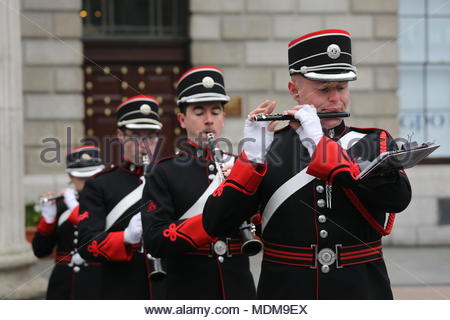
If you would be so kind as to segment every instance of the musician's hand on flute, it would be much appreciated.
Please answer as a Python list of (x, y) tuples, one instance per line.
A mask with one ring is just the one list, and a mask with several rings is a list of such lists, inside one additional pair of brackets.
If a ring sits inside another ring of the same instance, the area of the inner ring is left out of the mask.
[(293, 121), (290, 122), (291, 127), (294, 128), (299, 136), (301, 143), (307, 148), (311, 157), (320, 140), (323, 136), (323, 133), (321, 123), (319, 117), (318, 117), (316, 108), (310, 105), (300, 105), (294, 107), (290, 110), (286, 111), (286, 113), (294, 116), (299, 122)]
[(64, 197), (64, 202), (69, 209), (72, 209), (78, 206), (77, 194), (75, 190), (71, 188), (66, 188), (63, 193)]
[(277, 124), (277, 121), (267, 122), (260, 122), (252, 121), (255, 115), (261, 113), (269, 114), (272, 113), (276, 106), (276, 102), (274, 101), (265, 100), (265, 101), (249, 114), (244, 127), (244, 136), (245, 142), (243, 148), (249, 160), (253, 162), (262, 164), (265, 160), (266, 153), (273, 140), (274, 130)]
[[(46, 223), (50, 224), (55, 222), (57, 213), (56, 203), (55, 199), (51, 201), (47, 201), (42, 203), (41, 206), (41, 214), (44, 219)], [(48, 198), (56, 195), (56, 193), (52, 192), (48, 192), (41, 195), (41, 198)]]

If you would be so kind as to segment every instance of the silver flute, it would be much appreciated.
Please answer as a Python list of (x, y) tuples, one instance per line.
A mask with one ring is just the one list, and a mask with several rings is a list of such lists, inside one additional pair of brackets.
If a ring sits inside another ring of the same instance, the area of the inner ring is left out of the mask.
[[(240, 233), (243, 243), (241, 247), (241, 252), (248, 256), (252, 256), (257, 254), (261, 251), (263, 247), (263, 243), (257, 238), (255, 233), (256, 229), (255, 224), (244, 221), (239, 228)], [(215, 143), (215, 137), (213, 133), (207, 133), (207, 140), (210, 146), (218, 173), (220, 181), (225, 181), (224, 172), (224, 165), (220, 148)]]
[[(284, 120), (293, 121), (297, 121), (299, 120), (295, 119), (293, 115), (277, 114), (267, 114), (261, 113), (255, 115), (252, 120), (255, 121), (269, 121)], [(350, 117), (350, 113), (344, 112), (334, 112), (332, 113), (317, 113), (317, 114), (320, 119), (333, 118), (339, 118)]]
[(37, 212), (41, 212), (42, 210), (42, 206), (47, 203), (51, 201), (62, 199), (64, 198), (64, 195), (62, 194), (56, 194), (52, 196), (43, 197), (39, 197), (39, 199), (38, 203), (35, 203), (34, 206), (34, 210)]
[[(147, 258), (152, 262), (152, 267), (153, 271), (150, 273), (149, 277), (154, 280), (160, 280), (164, 279), (167, 275), (163, 268), (162, 263), (160, 258), (157, 258), (153, 257), (149, 254), (147, 254)], [(142, 156), (143, 170), (143, 175), (146, 179), (146, 175), (147, 175), (150, 168), (150, 158), (147, 154), (143, 154)], [(142, 239), (141, 242), (141, 250), (143, 254), (144, 252), (144, 244)]]

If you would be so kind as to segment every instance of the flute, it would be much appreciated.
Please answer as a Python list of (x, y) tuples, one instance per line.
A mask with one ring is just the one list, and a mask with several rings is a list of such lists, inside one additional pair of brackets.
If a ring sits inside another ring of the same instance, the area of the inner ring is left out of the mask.
[[(262, 113), (255, 115), (252, 120), (255, 121), (271, 121), (282, 120), (297, 121), (299, 120), (295, 119), (293, 115), (277, 114), (267, 114)], [(317, 113), (317, 114), (320, 119), (333, 118), (337, 118), (350, 117), (350, 113), (344, 112), (334, 112), (332, 113)]]

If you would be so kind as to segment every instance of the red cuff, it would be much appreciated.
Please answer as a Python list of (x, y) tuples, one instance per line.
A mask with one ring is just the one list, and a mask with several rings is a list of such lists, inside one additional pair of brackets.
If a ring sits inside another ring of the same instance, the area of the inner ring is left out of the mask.
[(245, 193), (251, 195), (255, 193), (258, 187), (261, 182), (267, 171), (267, 164), (259, 165), (255, 168), (253, 164), (248, 159), (244, 151), (236, 161), (226, 181), (231, 181), (235, 182), (240, 189)]
[(336, 142), (325, 136), (319, 141), (307, 170), (307, 173), (320, 179), (328, 181), (331, 183), (336, 175), (341, 172), (348, 172), (354, 180), (361, 171), (357, 163), (352, 162), (350, 157), (345, 149), (344, 149)]
[(92, 241), (87, 250), (95, 257), (96, 257), (100, 254), (108, 260), (113, 261), (129, 261), (132, 257), (134, 252), (132, 246), (127, 246), (124, 242), (124, 231), (110, 232), (107, 237), (100, 243), (96, 240)]
[(56, 226), (56, 220), (52, 223), (47, 223), (43, 217), (42, 217), (39, 222), (37, 226), (37, 232), (44, 236), (48, 236), (54, 233)]
[(188, 219), (177, 226), (175, 223), (170, 224), (168, 228), (163, 231), (163, 236), (167, 238), (173, 242), (177, 241), (178, 237), (179, 237), (187, 241), (191, 245), (196, 248), (200, 247), (206, 244), (218, 239), (210, 236), (205, 230), (202, 221), (202, 215), (200, 214), (196, 216)]
[(81, 206), (78, 205), (72, 210), (69, 216), (68, 221), (73, 225), (77, 225), (79, 222), (79, 217), (78, 215), (79, 211), (79, 207)]

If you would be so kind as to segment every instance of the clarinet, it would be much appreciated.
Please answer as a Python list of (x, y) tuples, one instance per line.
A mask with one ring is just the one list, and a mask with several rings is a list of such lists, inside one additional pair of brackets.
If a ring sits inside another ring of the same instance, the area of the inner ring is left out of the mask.
[[(243, 241), (241, 248), (242, 253), (248, 256), (252, 256), (258, 254), (262, 250), (263, 244), (259, 239), (255, 238), (255, 234), (256, 228), (254, 224), (244, 221), (239, 228), (240, 234)], [(224, 167), (221, 151), (215, 143), (214, 145), (215, 137), (213, 133), (207, 133), (207, 140), (210, 146), (218, 173), (220, 181), (225, 181), (223, 166)]]
[[(255, 121), (269, 121), (284, 120), (293, 121), (297, 121), (299, 120), (295, 119), (293, 115), (277, 114), (267, 114), (261, 113), (256, 115), (255, 115), (252, 120)], [(334, 112), (332, 113), (317, 113), (317, 114), (320, 119), (333, 118), (337, 118), (350, 117), (350, 113), (344, 112)]]
[[(149, 277), (154, 280), (161, 280), (165, 278), (167, 274), (163, 269), (162, 262), (160, 258), (158, 258), (152, 257), (148, 252), (147, 255), (148, 259), (152, 262), (153, 271), (150, 273)], [(146, 179), (150, 166), (150, 159), (148, 155), (144, 154), (143, 156), (142, 154), (143, 170), (143, 175)], [(144, 252), (144, 246), (143, 241), (142, 239), (141, 247), (141, 251)]]

